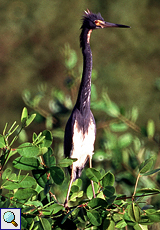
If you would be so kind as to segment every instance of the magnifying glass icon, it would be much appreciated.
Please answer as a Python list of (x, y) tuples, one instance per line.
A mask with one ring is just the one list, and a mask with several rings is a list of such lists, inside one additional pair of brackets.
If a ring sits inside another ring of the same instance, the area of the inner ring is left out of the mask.
[(15, 221), (15, 216), (13, 212), (9, 211), (8, 211), (4, 213), (3, 217), (4, 221), (8, 223), (12, 223), (16, 228), (18, 225)]

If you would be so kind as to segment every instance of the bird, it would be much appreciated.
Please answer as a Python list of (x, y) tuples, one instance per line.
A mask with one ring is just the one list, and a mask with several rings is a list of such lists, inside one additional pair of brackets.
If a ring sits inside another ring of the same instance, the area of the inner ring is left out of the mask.
[[(89, 160), (89, 167), (92, 168), (92, 157), (94, 153), (94, 146), (96, 135), (96, 123), (93, 115), (90, 108), (91, 92), (91, 83), (92, 61), (92, 54), (90, 46), (90, 36), (92, 31), (96, 29), (103, 28), (116, 27), (125, 28), (129, 28), (129, 26), (124, 25), (105, 22), (100, 13), (96, 14), (93, 13), (87, 9), (84, 13), (82, 20), (81, 32), (80, 37), (80, 46), (82, 50), (83, 60), (83, 68), (82, 77), (77, 98), (75, 105), (69, 118), (66, 124), (64, 138), (64, 153), (65, 157), (76, 158), (77, 160), (73, 162), (69, 168), (69, 172), (71, 176), (67, 194), (64, 204), (64, 207), (68, 207), (68, 202), (71, 188), (73, 181), (80, 177), (83, 169)], [(91, 181), (92, 188), (93, 192), (93, 197), (96, 198), (95, 194), (93, 181)]]

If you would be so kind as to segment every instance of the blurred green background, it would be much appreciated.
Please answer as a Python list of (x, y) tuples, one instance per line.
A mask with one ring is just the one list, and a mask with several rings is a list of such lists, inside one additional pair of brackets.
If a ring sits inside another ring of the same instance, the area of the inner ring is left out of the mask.
[[(135, 0), (131, 1), (123, 0), (103, 0), (91, 1), (83, 0), (79, 1), (43, 0), (0, 0), (0, 77), (1, 81), (0, 88), (0, 109), (1, 113), (0, 126), (1, 134), (6, 122), (19, 121), (21, 112), (25, 104), (22, 98), (22, 94), (26, 89), (36, 94), (38, 90), (38, 85), (42, 83), (47, 85), (48, 95), (50, 97), (50, 88), (56, 88), (70, 95), (65, 85), (67, 75), (62, 50), (67, 42), (76, 52), (78, 57), (78, 72), (82, 73), (82, 57), (79, 45), (79, 38), (81, 22), (81, 18), (84, 10), (88, 9), (95, 13), (100, 12), (105, 20), (111, 22), (129, 25), (132, 29), (107, 29), (94, 31), (91, 38), (91, 45), (93, 56), (93, 67), (97, 72), (97, 77), (94, 82), (96, 86), (99, 97), (101, 97), (102, 89), (107, 90), (109, 97), (121, 107), (128, 109), (137, 106), (139, 111), (139, 117), (137, 123), (144, 126), (149, 118), (153, 119), (156, 124), (156, 132), (160, 131), (159, 121), (160, 103), (160, 70), (159, 66), (160, 58), (160, 47), (159, 43), (160, 37), (160, 0)], [(47, 111), (49, 101), (45, 100), (42, 106), (43, 111)], [(62, 124), (63, 128), (69, 115), (69, 112)], [(77, 97), (77, 91), (74, 92), (73, 98)], [(36, 126), (32, 126), (35, 132)]]

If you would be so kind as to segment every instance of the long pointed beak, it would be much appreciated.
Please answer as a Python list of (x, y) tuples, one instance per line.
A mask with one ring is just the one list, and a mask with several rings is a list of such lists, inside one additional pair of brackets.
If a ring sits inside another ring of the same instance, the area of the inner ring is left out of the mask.
[(101, 21), (100, 24), (102, 28), (113, 27), (127, 28), (130, 28), (130, 26), (125, 25), (117, 24), (106, 22)]

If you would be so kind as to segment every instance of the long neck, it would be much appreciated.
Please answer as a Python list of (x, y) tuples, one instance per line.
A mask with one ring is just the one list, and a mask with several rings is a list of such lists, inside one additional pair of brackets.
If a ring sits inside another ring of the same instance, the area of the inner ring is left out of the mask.
[(76, 108), (78, 108), (82, 114), (85, 113), (86, 110), (90, 110), (90, 104), (91, 86), (91, 81), (92, 63), (92, 54), (89, 42), (90, 40), (90, 35), (92, 31), (93, 30), (83, 29), (82, 30), (80, 37), (80, 41), (82, 49), (83, 59), (83, 69), (82, 78), (80, 86), (76, 104)]

